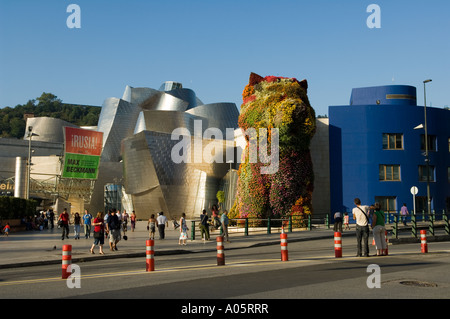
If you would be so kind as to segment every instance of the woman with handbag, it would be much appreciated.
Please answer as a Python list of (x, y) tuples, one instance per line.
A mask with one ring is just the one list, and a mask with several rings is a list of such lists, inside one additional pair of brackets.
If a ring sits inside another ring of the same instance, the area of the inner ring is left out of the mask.
[(103, 212), (98, 212), (97, 215), (92, 224), (94, 227), (94, 242), (90, 250), (91, 254), (94, 254), (93, 248), (94, 249), (96, 245), (99, 245), (99, 252), (100, 254), (104, 254), (103, 250), (104, 238), (104, 227)]

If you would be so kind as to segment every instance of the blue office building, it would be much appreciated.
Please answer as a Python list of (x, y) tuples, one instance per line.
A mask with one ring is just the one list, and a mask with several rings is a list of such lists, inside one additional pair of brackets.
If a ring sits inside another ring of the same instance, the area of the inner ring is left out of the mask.
[[(429, 170), (427, 170), (425, 151), (425, 132), (424, 128), (425, 108), (417, 105), (416, 87), (401, 85), (378, 86), (353, 89), (349, 105), (329, 107), (330, 187), (330, 211), (352, 212), (354, 198), (359, 197), (363, 204), (381, 203), (385, 211), (398, 211), (405, 202), (409, 210), (413, 209), (413, 196), (410, 190), (414, 185), (419, 189), (415, 198), (416, 212), (427, 211), (427, 183), (430, 187), (431, 209), (440, 212), (450, 209), (450, 110), (431, 107), (426, 107), (429, 160)], [(428, 180), (426, 171), (430, 171)]]

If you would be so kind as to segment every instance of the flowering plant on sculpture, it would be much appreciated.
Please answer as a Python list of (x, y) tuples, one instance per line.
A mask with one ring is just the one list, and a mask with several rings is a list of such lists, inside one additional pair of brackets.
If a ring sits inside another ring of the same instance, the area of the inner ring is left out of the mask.
[[(242, 218), (247, 217), (256, 217), (260, 218), (275, 217), (284, 218), (290, 215), (304, 216), (312, 213), (312, 206), (311, 202), (314, 180), (312, 163), (309, 148), (310, 142), (315, 132), (315, 113), (309, 102), (307, 95), (307, 80), (299, 81), (294, 78), (290, 78), (270, 76), (264, 78), (256, 74), (252, 73), (243, 93), (243, 102), (238, 122), (240, 128), (245, 132), (255, 128), (257, 140), (266, 137), (266, 149), (272, 150), (271, 145), (273, 138), (271, 128), (277, 128), (279, 142), (278, 146), (279, 162), (278, 170), (272, 174), (261, 174), (261, 169), (265, 164), (260, 159), (256, 162), (250, 162), (249, 157), (249, 148), (251, 139), (246, 135), (247, 145), (243, 155), (243, 159), (238, 171), (238, 189), (233, 214)], [(267, 135), (260, 136), (259, 129), (267, 129)]]

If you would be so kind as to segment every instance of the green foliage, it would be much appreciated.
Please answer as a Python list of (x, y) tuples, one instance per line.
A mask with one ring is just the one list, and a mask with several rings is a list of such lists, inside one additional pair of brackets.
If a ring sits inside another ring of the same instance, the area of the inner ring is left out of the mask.
[(101, 109), (100, 107), (80, 105), (68, 104), (64, 103), (53, 94), (44, 92), (35, 100), (30, 100), (25, 104), (20, 104), (13, 108), (7, 107), (0, 109), (0, 137), (21, 138), (24, 136), (26, 121), (24, 117), (25, 114), (34, 114), (34, 117), (51, 117), (60, 119), (79, 126), (93, 126), (97, 125)]
[(16, 219), (21, 218), (27, 216), (32, 216), (36, 213), (37, 201), (32, 200), (28, 200), (9, 196), (0, 196), (0, 219)]
[(225, 199), (225, 195), (224, 191), (218, 191), (216, 195), (216, 197), (219, 203), (223, 203)]

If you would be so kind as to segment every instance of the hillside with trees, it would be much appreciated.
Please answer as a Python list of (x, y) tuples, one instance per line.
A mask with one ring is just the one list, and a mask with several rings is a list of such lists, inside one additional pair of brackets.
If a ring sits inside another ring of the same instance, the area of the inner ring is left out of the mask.
[(9, 107), (0, 108), (0, 137), (17, 138), (23, 138), (25, 132), (26, 120), (27, 116), (42, 117), (51, 117), (60, 119), (79, 126), (96, 126), (98, 122), (99, 116), (101, 111), (101, 107), (69, 104), (64, 103), (53, 94), (44, 92), (40, 97), (29, 101), (25, 104), (19, 104), (13, 108)]

